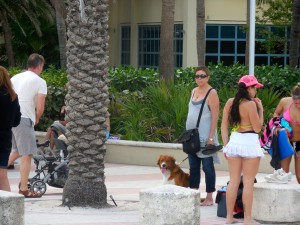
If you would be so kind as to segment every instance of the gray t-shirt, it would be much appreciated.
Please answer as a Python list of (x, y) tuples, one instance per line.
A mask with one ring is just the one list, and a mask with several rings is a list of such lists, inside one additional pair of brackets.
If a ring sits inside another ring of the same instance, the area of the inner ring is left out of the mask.
[[(211, 112), (207, 103), (205, 101), (202, 114), (199, 125), (199, 136), (201, 144), (201, 148), (205, 146), (209, 137), (209, 135), (211, 124)], [(193, 102), (192, 97), (194, 93), (193, 91), (191, 98), (189, 102), (188, 114), (187, 117), (186, 126), (186, 130), (196, 128), (197, 121), (199, 114), (201, 106), (203, 103), (203, 99), (202, 99), (198, 101), (194, 101)], [(204, 155), (201, 151), (197, 153), (197, 156), (201, 158), (211, 157), (213, 155)], [(215, 145), (219, 145), (217, 131), (217, 129), (214, 135), (214, 143)]]

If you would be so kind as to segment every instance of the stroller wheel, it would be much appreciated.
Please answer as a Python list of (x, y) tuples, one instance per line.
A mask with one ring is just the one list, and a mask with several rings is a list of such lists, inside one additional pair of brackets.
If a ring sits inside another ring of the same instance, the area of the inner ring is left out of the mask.
[(34, 181), (31, 185), (31, 191), (40, 195), (42, 195), (46, 192), (47, 188), (46, 183), (41, 180), (38, 180)]

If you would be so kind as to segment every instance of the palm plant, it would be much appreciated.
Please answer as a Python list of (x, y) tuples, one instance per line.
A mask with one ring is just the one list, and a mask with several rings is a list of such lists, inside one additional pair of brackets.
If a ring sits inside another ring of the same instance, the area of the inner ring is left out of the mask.
[(66, 8), (65, 1), (63, 0), (50, 0), (50, 1), (53, 6), (55, 10), (56, 19), (56, 23), (58, 39), (60, 56), (60, 64), (62, 68), (66, 68), (66, 60), (67, 62), (66, 55), (66, 44), (67, 40), (66, 29), (66, 22), (65, 24), (66, 16)]
[(107, 108), (109, 103), (108, 92), (108, 42), (109, 38), (108, 33), (108, 0), (92, 0), (86, 1), (78, 0), (68, 1), (67, 16), (67, 28), (68, 32), (67, 51), (67, 64), (68, 92), (65, 99), (67, 115), (66, 119), (67, 123), (67, 136), (69, 143), (68, 147), (69, 155), (69, 176), (64, 187), (63, 196), (63, 203), (72, 206), (88, 206), (97, 208), (107, 206), (107, 192), (105, 184), (104, 167), (104, 157), (106, 152), (105, 139)]
[(53, 18), (53, 11), (49, 3), (45, 0), (42, 1), (38, 0), (18, 0), (12, 1), (0, 0), (0, 23), (2, 24), (5, 46), (6, 52), (8, 60), (9, 66), (15, 66), (14, 53), (12, 43), (13, 38), (13, 34), (11, 30), (9, 22), (11, 21), (16, 24), (19, 28), (20, 32), (26, 35), (25, 30), (21, 25), (20, 20), (22, 18), (27, 18), (31, 22), (35, 29), (38, 35), (40, 36), (42, 35), (39, 21), (39, 15), (50, 20)]
[(277, 90), (273, 90), (262, 88), (263, 89), (259, 89), (257, 94), (260, 99), (261, 99), (264, 109), (264, 114), (265, 124), (272, 118), (277, 105), (281, 99), (282, 93)]

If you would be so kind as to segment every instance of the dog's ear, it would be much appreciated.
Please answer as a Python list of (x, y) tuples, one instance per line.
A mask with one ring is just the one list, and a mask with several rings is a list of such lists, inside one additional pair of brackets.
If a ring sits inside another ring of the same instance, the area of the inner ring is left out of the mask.
[(172, 165), (170, 165), (172, 168), (175, 167), (175, 162), (176, 162), (174, 157), (171, 157), (170, 160), (170, 164)]
[(161, 156), (162, 155), (160, 155), (157, 161), (157, 165), (159, 165), (160, 167)]

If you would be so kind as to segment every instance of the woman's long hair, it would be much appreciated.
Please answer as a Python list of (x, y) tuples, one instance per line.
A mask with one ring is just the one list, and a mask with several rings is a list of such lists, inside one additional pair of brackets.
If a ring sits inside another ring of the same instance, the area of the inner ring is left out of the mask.
[(229, 120), (230, 124), (234, 126), (238, 124), (240, 124), (241, 119), (239, 110), (239, 106), (241, 102), (243, 99), (250, 100), (252, 100), (251, 99), (247, 90), (247, 88), (245, 84), (241, 82), (241, 83), (238, 84), (238, 90), (234, 98), (229, 114)]
[(0, 66), (0, 88), (7, 92), (7, 93), (10, 97), (12, 102), (16, 99), (17, 95), (14, 90), (13, 91), (12, 85), (8, 71), (4, 68), (5, 67)]

